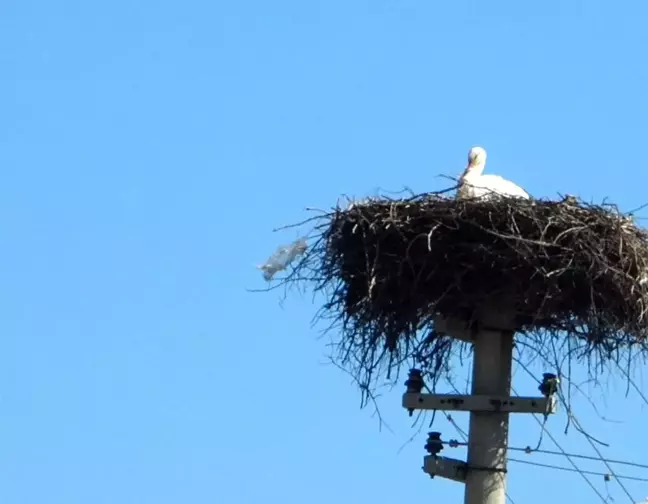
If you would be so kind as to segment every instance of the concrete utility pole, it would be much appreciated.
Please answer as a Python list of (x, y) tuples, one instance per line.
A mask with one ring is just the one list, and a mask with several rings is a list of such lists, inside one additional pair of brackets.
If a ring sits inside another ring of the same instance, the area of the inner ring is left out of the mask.
[(430, 432), (426, 448), (431, 455), (425, 457), (423, 470), (432, 477), (436, 475), (465, 483), (465, 493), (464, 504), (504, 504), (506, 492), (506, 466), (508, 435), (509, 413), (532, 413), (549, 414), (555, 412), (556, 407), (553, 395), (555, 376), (547, 373), (540, 388), (545, 397), (510, 397), (513, 340), (515, 329), (511, 312), (497, 307), (491, 307), (490, 311), (480, 314), (476, 333), (467, 328), (465, 322), (456, 320), (436, 319), (436, 332), (449, 334), (457, 339), (473, 342), (473, 366), (472, 394), (467, 396), (444, 394), (422, 394), (423, 382), (420, 370), (412, 370), (406, 384), (408, 388), (403, 397), (403, 406), (411, 413), (416, 409), (452, 411), (470, 411), (470, 419), (467, 462), (437, 455), (443, 448), (440, 432)]
[[(467, 465), (471, 469), (466, 474), (465, 504), (504, 504), (506, 489), (506, 460), (508, 440), (509, 413), (494, 411), (489, 412), (471, 411), (470, 415)], [(473, 363), (472, 396), (485, 395), (505, 397), (510, 396), (513, 338), (514, 331), (510, 330), (482, 330), (476, 335), (473, 345), (474, 352)]]

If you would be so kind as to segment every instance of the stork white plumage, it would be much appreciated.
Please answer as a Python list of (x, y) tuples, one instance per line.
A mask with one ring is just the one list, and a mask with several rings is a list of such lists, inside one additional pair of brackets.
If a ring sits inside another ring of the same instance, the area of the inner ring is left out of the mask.
[(487, 156), (485, 149), (481, 147), (472, 147), (469, 152), (468, 157), (468, 165), (459, 180), (460, 184), (457, 193), (457, 198), (486, 198), (499, 195), (526, 199), (530, 198), (529, 194), (522, 188), (510, 181), (505, 179), (501, 176), (488, 174), (483, 175)]

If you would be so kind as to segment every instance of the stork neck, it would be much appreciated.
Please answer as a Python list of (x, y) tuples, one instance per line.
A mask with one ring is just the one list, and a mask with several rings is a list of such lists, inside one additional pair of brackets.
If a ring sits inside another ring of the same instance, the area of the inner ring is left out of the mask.
[(484, 170), (484, 163), (476, 163), (472, 164), (469, 164), (465, 170), (462, 178), (466, 178), (476, 177), (480, 176)]

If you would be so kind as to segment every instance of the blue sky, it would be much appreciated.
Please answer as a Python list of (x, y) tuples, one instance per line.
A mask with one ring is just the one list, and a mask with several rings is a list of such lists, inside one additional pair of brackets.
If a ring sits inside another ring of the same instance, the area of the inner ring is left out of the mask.
[[(400, 406), (400, 387), (380, 398), (381, 409), (391, 429), (380, 432), (370, 409), (359, 410), (359, 393), (345, 374), (325, 364), (325, 342), (310, 324), (319, 300), (293, 294), (280, 306), (280, 293), (252, 294), (245, 290), (264, 286), (256, 265), (297, 232), (271, 233), (274, 227), (303, 219), (305, 206), (330, 207), (341, 194), (364, 195), (408, 186), (418, 192), (446, 187), (439, 174), (458, 175), (470, 145), (481, 144), (489, 150), (489, 171), (508, 176), (538, 197), (570, 192), (597, 201), (607, 197), (627, 210), (648, 202), (643, 154), (648, 133), (647, 3), (639, 1), (433, 2), (418, 0), (135, 1), (7, 0), (0, 5), (0, 258), (0, 504), (328, 503), (390, 503), (413, 499), (460, 502), (462, 485), (422, 474), (423, 434), (399, 450), (416, 431)], [(623, 423), (606, 423), (583, 398), (575, 398), (576, 413), (591, 433), (612, 444), (602, 452), (609, 457), (647, 463), (642, 401), (633, 392), (626, 400), (623, 382), (601, 374), (602, 386), (585, 388), (605, 415)], [(598, 498), (578, 475), (511, 463), (508, 484), (514, 502), (530, 504)], [(550, 420), (551, 430), (566, 450), (596, 455), (574, 429), (564, 436), (564, 416)], [(512, 419), (511, 446), (535, 445), (539, 430), (532, 418)], [(596, 477), (595, 486), (621, 503), (629, 500), (618, 486)], [(521, 394), (534, 394), (534, 384), (519, 371), (514, 382)], [(648, 495), (648, 483), (628, 482), (627, 487), (636, 500)], [(569, 466), (565, 459), (511, 454), (533, 461)], [(459, 437), (448, 422), (440, 419), (435, 426), (447, 437)], [(646, 469), (619, 467), (620, 473), (646, 477)], [(583, 468), (606, 472), (602, 463), (580, 461)]]

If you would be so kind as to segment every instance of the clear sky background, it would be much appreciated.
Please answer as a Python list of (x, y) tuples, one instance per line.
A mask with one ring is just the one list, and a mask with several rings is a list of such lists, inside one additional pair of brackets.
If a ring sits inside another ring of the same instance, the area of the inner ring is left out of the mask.
[[(461, 502), (463, 486), (422, 473), (424, 434), (405, 444), (416, 431), (400, 404), (401, 386), (379, 400), (390, 430), (380, 430), (370, 408), (359, 410), (359, 393), (346, 375), (325, 363), (326, 343), (309, 324), (321, 300), (293, 294), (280, 306), (280, 293), (252, 294), (245, 289), (264, 287), (258, 265), (280, 244), (296, 238), (296, 230), (272, 234), (273, 227), (303, 219), (305, 206), (328, 207), (343, 193), (361, 196), (408, 186), (418, 192), (448, 186), (437, 174), (456, 175), (463, 169), (468, 148), (476, 143), (489, 149), (489, 171), (511, 178), (538, 197), (569, 193), (597, 201), (607, 197), (629, 210), (648, 201), (645, 159), (648, 130), (648, 5), (645, 1), (549, 0), (544, 2), (383, 0), (87, 1), (6, 0), (0, 4), (0, 490), (0, 504), (333, 503)], [(575, 399), (576, 412), (588, 431), (610, 444), (605, 456), (648, 463), (644, 402), (632, 391), (626, 400), (624, 383), (601, 374), (602, 386), (586, 388), (603, 415), (620, 423), (602, 421), (586, 400)], [(601, 501), (578, 474), (510, 463), (510, 495), (517, 504)], [(551, 431), (566, 450), (596, 456), (589, 444), (559, 416), (550, 420)], [(531, 418), (513, 418), (511, 446), (536, 445), (540, 429)], [(617, 484), (591, 478), (599, 491), (622, 503), (630, 500)], [(525, 460), (567, 466), (565, 458), (510, 453)], [(519, 393), (535, 394), (535, 384), (518, 371), (514, 380)], [(648, 483), (629, 481), (626, 486), (636, 501), (648, 495)], [(441, 416), (434, 426), (450, 439), (460, 436)], [(615, 466), (619, 473), (648, 478), (648, 469)], [(603, 463), (577, 461), (580, 467), (606, 473)], [(445, 455), (464, 458), (462, 450), (447, 448)], [(557, 449), (546, 438), (542, 447)]]

